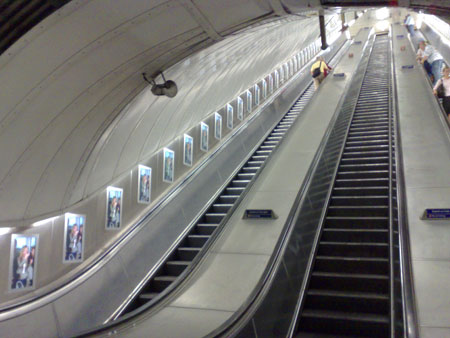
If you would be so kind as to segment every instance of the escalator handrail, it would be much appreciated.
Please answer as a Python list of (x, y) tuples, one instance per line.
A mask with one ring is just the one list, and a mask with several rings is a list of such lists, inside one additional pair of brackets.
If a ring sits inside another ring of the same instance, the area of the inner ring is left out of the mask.
[[(415, 338), (419, 336), (418, 321), (412, 270), (412, 256), (410, 250), (410, 240), (408, 218), (406, 206), (407, 206), (407, 199), (405, 191), (405, 182), (404, 178), (402, 145), (400, 127), (398, 96), (395, 60), (395, 53), (392, 54), (391, 70), (392, 92), (393, 90), (392, 103), (394, 116), (397, 122), (395, 125), (395, 153), (396, 173), (397, 189), (398, 223), (399, 250), (400, 268), (400, 275), (402, 288), (402, 305), (404, 332), (405, 337)], [(428, 77), (422, 68), (423, 75)]]

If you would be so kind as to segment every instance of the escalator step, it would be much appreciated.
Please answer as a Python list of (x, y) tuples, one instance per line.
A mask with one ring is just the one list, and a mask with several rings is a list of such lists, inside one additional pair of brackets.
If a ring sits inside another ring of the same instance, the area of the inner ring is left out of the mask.
[(311, 310), (326, 310), (347, 312), (366, 313), (385, 315), (389, 314), (389, 296), (386, 294), (371, 293), (363, 292), (340, 291), (330, 290), (319, 290), (312, 289), (308, 290), (305, 305), (305, 309)]
[(367, 257), (389, 257), (389, 247), (388, 243), (378, 242), (330, 242), (320, 241), (317, 255), (330, 256)]
[(368, 217), (387, 217), (389, 213), (388, 206), (369, 206), (371, 205), (365, 206), (337, 206), (329, 205), (327, 216), (353, 217), (363, 216)]
[(166, 271), (169, 275), (178, 276), (189, 266), (190, 262), (186, 261), (167, 261), (166, 264)]
[(361, 196), (355, 195), (353, 196), (332, 196), (331, 203), (330, 205), (335, 206), (377, 206), (388, 205), (388, 196)]
[(206, 213), (205, 216), (204, 216), (207, 223), (211, 223), (216, 224), (220, 223), (222, 219), (226, 216), (226, 213), (216, 213), (210, 212), (212, 213)]
[(330, 241), (339, 242), (349, 242), (353, 241), (366, 242), (388, 242), (389, 232), (387, 229), (358, 229), (354, 228), (352, 229), (348, 229), (324, 228), (323, 231), (321, 240), (328, 242)]
[(218, 224), (197, 224), (196, 227), (197, 233), (201, 235), (211, 235), (218, 226)]
[(233, 204), (225, 203), (214, 203), (210, 209), (212, 212), (217, 213), (224, 213), (226, 214), (233, 206)]
[(337, 176), (337, 180), (344, 179), (367, 179), (380, 178), (384, 178), (388, 177), (389, 173), (389, 171), (385, 170), (366, 170), (362, 171), (338, 171)]
[(386, 185), (386, 187), (375, 186), (373, 187), (335, 187), (333, 190), (333, 196), (374, 196), (387, 195), (388, 193), (388, 189), (389, 189)]
[(161, 293), (154, 292), (150, 292), (148, 293), (143, 293), (139, 294), (139, 299), (143, 300), (143, 301), (147, 302), (153, 299)]
[(313, 271), (310, 282), (310, 289), (324, 289), (328, 290), (331, 289), (339, 291), (368, 292), (373, 292), (387, 294), (389, 291), (389, 275), (368, 274), (333, 272), (325, 272)]
[(207, 235), (188, 235), (188, 245), (192, 247), (201, 248), (204, 246), (207, 241), (211, 236)]
[(382, 186), (387, 187), (389, 182), (389, 178), (361, 178), (359, 179), (336, 179), (335, 183), (335, 187), (363, 187)]
[(310, 310), (304, 310), (302, 314), (302, 321), (300, 322), (299, 333), (299, 337), (301, 337), (303, 332), (318, 332), (342, 337), (344, 335), (360, 336), (383, 337), (389, 337), (389, 317), (380, 315), (355, 313), (344, 313), (328, 311)]
[(177, 278), (176, 276), (171, 276), (164, 275), (160, 276), (157, 276), (152, 279), (151, 284), (152, 288), (151, 289), (152, 291), (161, 292), (165, 290), (168, 286), (174, 282)]
[(184, 261), (192, 261), (199, 252), (200, 252), (201, 248), (185, 247), (179, 247), (178, 249), (177, 247), (177, 252), (180, 259)]
[(327, 256), (317, 255), (314, 265), (314, 270), (322, 272), (336, 272), (353, 273), (374, 274), (385, 275), (389, 274), (389, 258), (373, 257), (354, 257), (332, 256)]

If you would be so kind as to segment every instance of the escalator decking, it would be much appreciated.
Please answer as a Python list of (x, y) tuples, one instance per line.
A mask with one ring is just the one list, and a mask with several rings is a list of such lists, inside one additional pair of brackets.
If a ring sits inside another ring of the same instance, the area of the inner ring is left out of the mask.
[(388, 337), (390, 333), (390, 263), (389, 230), (389, 151), (389, 111), (390, 99), (389, 36), (381, 35), (376, 38), (356, 106), (337, 172), (316, 254), (304, 298), (299, 318), (297, 333), (298, 337), (315, 335), (348, 336), (365, 336)]

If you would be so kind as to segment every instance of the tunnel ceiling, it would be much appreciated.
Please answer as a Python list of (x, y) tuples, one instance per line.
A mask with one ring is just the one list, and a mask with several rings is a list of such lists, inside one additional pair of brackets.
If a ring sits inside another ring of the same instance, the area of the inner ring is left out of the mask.
[[(127, 117), (122, 115), (129, 102), (146, 88), (141, 76), (144, 71), (151, 74), (168, 69), (186, 58), (214, 44), (227, 43), (227, 39), (237, 34), (245, 33), (245, 29), (275, 21), (284, 16), (300, 18), (314, 15), (322, 5), (335, 12), (337, 6), (354, 6), (361, 1), (277, 0), (162, 0), (140, 1), (118, 0), (72, 0), (49, 15), (23, 35), (0, 55), (0, 183), (0, 224), (43, 217), (64, 209), (88, 195), (83, 194), (75, 199), (72, 195), (89, 162), (94, 164), (93, 171), (100, 165), (94, 159), (115, 119)], [(11, 12), (12, 6), (24, 7), (13, 15), (2, 15), (4, 27), (15, 27), (19, 35), (26, 31), (24, 23), (39, 22), (37, 11), (26, 11), (39, 5), (57, 7), (67, 1), (12, 0), (1, 3), (0, 8)], [(414, 0), (404, 5), (445, 12), (448, 5), (440, 1), (428, 1)], [(169, 126), (161, 132), (165, 142), (176, 136)], [(158, 110), (151, 114), (162, 114)], [(115, 170), (114, 175), (122, 174)]]

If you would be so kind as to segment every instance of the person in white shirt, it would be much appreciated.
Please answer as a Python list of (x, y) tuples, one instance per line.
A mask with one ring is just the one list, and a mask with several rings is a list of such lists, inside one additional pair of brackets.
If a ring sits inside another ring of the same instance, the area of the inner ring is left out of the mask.
[(443, 88), (443, 92), (444, 96), (442, 97), (443, 99), (443, 106), (449, 120), (450, 122), (450, 67), (446, 66), (445, 65), (443, 72), (443, 77), (437, 81), (436, 85), (434, 86), (433, 91), (436, 96), (438, 96), (438, 89), (442, 84)]
[(408, 30), (411, 36), (414, 36), (415, 34), (414, 28), (415, 22), (413, 17), (409, 14), (405, 17), (404, 23)]
[(431, 70), (433, 77), (433, 85), (435, 85), (442, 75), (442, 69), (444, 62), (442, 55), (432, 46), (428, 44), (424, 41), (420, 41), (419, 46), (418, 56), (417, 58), (420, 63), (424, 64), (426, 60), (431, 66)]

